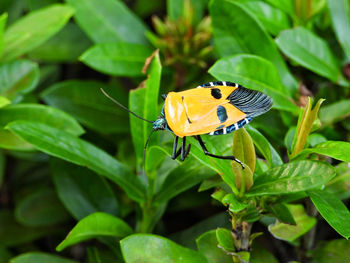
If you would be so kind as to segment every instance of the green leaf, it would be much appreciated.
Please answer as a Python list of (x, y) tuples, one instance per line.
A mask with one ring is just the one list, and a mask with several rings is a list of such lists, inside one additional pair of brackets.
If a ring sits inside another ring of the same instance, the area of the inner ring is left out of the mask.
[(90, 41), (76, 24), (72, 23), (67, 23), (67, 25), (58, 33), (43, 44), (33, 50), (28, 54), (31, 59), (47, 62), (75, 62), (82, 53), (91, 45)]
[(344, 51), (349, 61), (350, 57), (350, 18), (349, 20), (350, 14), (350, 5), (349, 1), (345, 0), (339, 0), (335, 1), (329, 0), (327, 2), (332, 21), (333, 30), (335, 31), (336, 36)]
[(313, 203), (322, 216), (339, 234), (348, 239), (350, 236), (350, 213), (348, 209), (341, 200), (337, 198), (337, 196), (325, 190), (313, 190), (311, 191), (307, 191)]
[(246, 128), (246, 129), (250, 135), (254, 143), (254, 144), (269, 164), (270, 167), (273, 167), (278, 166), (283, 164), (283, 162), (280, 156), (274, 148), (264, 136), (260, 132), (249, 125)]
[(0, 94), (10, 99), (16, 98), (17, 96), (31, 92), (37, 85), (39, 81), (39, 68), (37, 64), (33, 62), (26, 60), (16, 60), (16, 61), (0, 64)]
[[(185, 4), (187, 0), (167, 0), (167, 14), (171, 20), (185, 19), (184, 18), (185, 14), (186, 16)], [(193, 10), (193, 24), (198, 24), (201, 20), (203, 17), (206, 6), (208, 2), (208, 0), (190, 0), (190, 5)]]
[(72, 245), (77, 244), (90, 239), (102, 236), (116, 237), (121, 238), (129, 235), (133, 233), (131, 227), (122, 220), (109, 214), (100, 212), (96, 212), (84, 218), (78, 222), (76, 226), (72, 229), (64, 240), (57, 246), (56, 250), (61, 251), (67, 247)]
[[(158, 106), (158, 102), (162, 67), (160, 61), (159, 54), (157, 51), (148, 59), (152, 61), (148, 64), (147, 75), (147, 79), (145, 83), (138, 88), (130, 91), (129, 102), (129, 110), (146, 119), (152, 121), (156, 120), (157, 116), (159, 115)], [(139, 166), (141, 165), (143, 156), (144, 147), (151, 130), (151, 125), (147, 122), (130, 115), (130, 128), (133, 142)], [(158, 137), (155, 133), (150, 140), (150, 145), (158, 144)]]
[(1, 108), (10, 104), (11, 104), (11, 101), (6, 98), (7, 97), (0, 96), (0, 108)]
[(305, 149), (299, 153), (300, 156), (306, 155), (311, 153), (315, 153), (325, 155), (341, 161), (350, 162), (350, 144), (349, 142), (337, 141), (326, 141), (328, 142), (321, 143), (312, 148)]
[(348, 262), (350, 251), (350, 242), (349, 240), (341, 239), (336, 239), (326, 242), (320, 242), (320, 243), (315, 250), (311, 251), (312, 256), (313, 260), (312, 263), (330, 263), (328, 262), (337, 263), (344, 263)]
[(53, 158), (51, 161), (51, 172), (58, 196), (68, 211), (72, 214), (75, 219), (79, 220), (95, 212), (104, 212), (118, 216), (119, 208), (118, 202), (112, 190), (104, 178), (97, 175), (91, 171), (83, 167), (77, 166), (61, 160)]
[(29, 143), (25, 141), (18, 136), (0, 127), (0, 148), (12, 150), (23, 151), (32, 151), (36, 149)]
[(219, 246), (220, 246), (226, 250), (227, 251), (235, 252), (234, 242), (234, 239), (231, 231), (225, 228), (217, 228), (216, 231), (216, 235)]
[(29, 226), (49, 226), (61, 223), (69, 219), (69, 215), (60, 202), (55, 192), (49, 189), (44, 189), (30, 193), (20, 200), (15, 209), (15, 214), (16, 220), (24, 225)]
[(15, 105), (10, 105), (6, 107), (0, 109), (0, 126), (5, 127), (8, 123), (19, 120), (23, 120), (41, 123), (60, 129), (69, 133), (73, 135), (78, 136), (85, 132), (83, 129), (74, 118), (58, 109), (43, 105), (37, 104), (19, 104)]
[(296, 226), (277, 222), (273, 225), (269, 225), (268, 229), (275, 238), (287, 241), (292, 242), (306, 233), (314, 227), (317, 221), (316, 218), (310, 217), (306, 214), (302, 205), (287, 205), (294, 218), (296, 222)]
[[(245, 129), (245, 127), (234, 132), (233, 139), (233, 155), (249, 167), (252, 172), (254, 173), (255, 169), (256, 157), (253, 141), (249, 134)], [(246, 184), (246, 186), (249, 190), (250, 186)]]
[(0, 59), (1, 57), (4, 44), (4, 41), (3, 37), (6, 23), (8, 15), (5, 13), (0, 16)]
[(343, 79), (342, 74), (336, 60), (326, 42), (307, 29), (298, 26), (297, 28), (286, 30), (280, 33), (280, 35), (276, 38), (276, 42), (281, 50), (289, 57), (304, 67), (322, 76), (327, 78), (336, 83), (340, 84), (340, 82)]
[(27, 7), (28, 9), (32, 11), (35, 10), (42, 8), (48, 5), (54, 4), (60, 2), (59, 0), (28, 0)]
[(190, 159), (180, 165), (169, 173), (169, 174), (163, 182), (159, 187), (159, 192), (156, 192), (154, 202), (158, 202), (163, 203), (168, 201), (175, 196), (188, 189), (199, 183), (203, 180), (208, 178), (214, 174), (209, 172), (208, 173), (208, 169), (199, 164), (192, 159)]
[(280, 222), (288, 224), (296, 225), (296, 223), (293, 217), (286, 204), (282, 203), (276, 203), (278, 204), (269, 205), (267, 208)]
[(267, 0), (265, 1), (283, 11), (288, 14), (292, 17), (296, 16), (295, 15), (294, 10), (294, 0)]
[(274, 195), (281, 194), (285, 194), (302, 191), (318, 187), (326, 183), (335, 176), (335, 171), (333, 167), (327, 163), (316, 161), (305, 160), (301, 161), (296, 161), (273, 168), (269, 170), (262, 175), (256, 178), (253, 187), (245, 194), (248, 196)]
[(258, 208), (252, 205), (248, 205), (248, 206), (245, 212), (243, 218), (242, 216), (242, 220), (246, 222), (251, 223), (258, 221), (261, 217), (260, 212), (256, 209)]
[(277, 8), (274, 7), (262, 1), (245, 1), (247, 2), (242, 2), (242, 6), (256, 16), (270, 34), (274, 35), (278, 35), (279, 32), (292, 26), (286, 13)]
[(29, 252), (22, 254), (11, 259), (10, 263), (36, 263), (40, 262), (51, 263), (77, 263), (77, 261), (73, 261), (73, 260), (54, 255), (48, 253), (36, 252)]
[(307, 141), (307, 145), (308, 144), (312, 147), (314, 147), (319, 144), (327, 141), (327, 138), (324, 136), (318, 133), (314, 133), (310, 135), (309, 136)]
[(11, 247), (30, 242), (53, 233), (58, 230), (59, 232), (63, 230), (58, 228), (56, 230), (52, 227), (48, 228), (38, 227), (28, 227), (21, 225), (17, 223), (11, 211), (6, 210), (2, 210), (0, 213), (0, 242), (2, 245)]
[(342, 120), (346, 118), (349, 114), (350, 110), (350, 100), (341, 100), (334, 103), (323, 106), (320, 110), (320, 119), (322, 123), (322, 125), (329, 125)]
[[(232, 169), (230, 161), (213, 158), (208, 156), (204, 154), (202, 149), (197, 140), (192, 137), (188, 137), (187, 140), (191, 145), (191, 153), (199, 162), (208, 167), (219, 174), (224, 181), (224, 182), (228, 184), (234, 193), (238, 194), (238, 190), (236, 186), (235, 179)], [(218, 147), (219, 145), (214, 144), (212, 141), (213, 140), (212, 136), (208, 136), (204, 135), (202, 137), (204, 141), (209, 152), (218, 155), (223, 155), (219, 152)], [(226, 136), (230, 136), (232, 138), (230, 134)]]
[(296, 133), (295, 131), (292, 147), (292, 151), (290, 155), (291, 158), (294, 158), (299, 152), (303, 150), (306, 144), (307, 140), (308, 137), (311, 131), (313, 123), (315, 122), (320, 107), (324, 100), (325, 99), (321, 99), (320, 98), (312, 110), (312, 103), (310, 98), (309, 96), (308, 101), (308, 102), (304, 110), (302, 115), (299, 116), (299, 118)]
[(231, 226), (228, 214), (223, 212), (218, 214), (217, 214), (197, 223), (194, 225), (180, 232), (171, 235), (171, 239), (176, 242), (184, 246), (194, 249), (196, 248), (196, 239), (205, 232), (218, 227), (223, 227), (228, 228)]
[(55, 4), (30, 13), (18, 20), (7, 28), (4, 35), (4, 45), (2, 61), (6, 61), (11, 60), (32, 50), (42, 44), (61, 29), (68, 21), (73, 14), (74, 10), (70, 6), (59, 4)]
[(73, 163), (80, 165), (85, 166), (99, 174), (105, 176), (123, 188), (131, 199), (140, 202), (144, 201), (145, 190), (139, 179), (126, 167), (105, 152), (89, 143), (70, 134), (55, 128), (42, 124), (26, 121), (19, 121), (8, 124), (7, 129), (16, 134), (33, 145), (38, 149), (46, 153)]
[[(239, 53), (248, 53), (261, 56), (270, 61), (275, 65), (283, 84), (282, 90), (289, 95), (297, 91), (297, 83), (296, 81), (289, 71), (273, 40), (255, 18), (238, 3), (231, 0), (213, 0), (209, 6), (209, 9), (212, 21), (214, 40), (215, 46), (221, 57), (233, 55)], [(283, 88), (287, 86), (287, 90)], [(257, 74), (260, 71), (256, 70)]]
[(86, 64), (92, 68), (103, 73), (115, 76), (127, 76), (129, 77), (142, 76), (142, 69), (144, 65), (146, 58), (151, 55), (152, 49), (145, 45), (125, 42), (119, 42), (117, 43), (105, 43), (97, 44), (88, 49), (79, 59)]
[(57, 109), (42, 105), (36, 104), (18, 104), (16, 105), (10, 105), (6, 107), (0, 109), (0, 147), (7, 149), (10, 149), (23, 151), (34, 150), (34, 147), (19, 137), (9, 131), (3, 130), (4, 126), (13, 121), (21, 120), (32, 121), (36, 123), (42, 123), (54, 127), (61, 129), (72, 134), (76, 136), (81, 135), (84, 131), (77, 121), (70, 116), (63, 112)]
[(267, 94), (272, 98), (274, 102), (273, 107), (279, 109), (295, 113), (298, 113), (298, 107), (294, 104), (290, 98), (286, 96), (275, 67), (272, 63), (262, 57), (246, 54), (241, 54), (224, 58), (223, 58), (218, 61), (209, 69), (209, 73), (217, 79), (236, 82), (250, 89), (257, 90)]
[(216, 234), (216, 230), (211, 230), (209, 231), (204, 233), (200, 236), (196, 240), (198, 251), (204, 255), (210, 263), (220, 262), (221, 263), (232, 263), (232, 256), (227, 255), (222, 249), (218, 247), (218, 243)]
[(9, 249), (6, 248), (2, 246), (0, 246), (0, 263), (8, 263), (9, 261), (13, 256)]
[(199, 263), (206, 263), (208, 262), (204, 256), (196, 251), (183, 247), (163, 237), (154, 235), (146, 234), (135, 234), (121, 240), (121, 247), (122, 253), (126, 263), (137, 263), (141, 262), (146, 263), (162, 263), (166, 262), (179, 263), (190, 263), (194, 262)]
[(237, 199), (234, 194), (230, 193), (231, 194), (226, 194), (221, 200), (217, 200), (221, 202), (226, 206), (229, 206), (229, 211), (233, 213), (237, 213), (241, 211), (247, 207), (248, 205), (245, 203), (243, 203), (238, 200)]
[(146, 25), (134, 14), (129, 9), (122, 1), (108, 0), (101, 1), (99, 0), (65, 0), (68, 4), (75, 8), (76, 11), (74, 16), (76, 21), (82, 29), (95, 43), (114, 42), (143, 43), (147, 43), (145, 36), (147, 29)]
[(73, 116), (81, 123), (90, 128), (103, 134), (116, 133), (125, 133), (129, 131), (129, 122), (127, 112), (116, 105), (103, 94), (100, 89), (103, 89), (114, 98), (118, 99), (119, 102), (125, 105), (127, 104), (127, 94), (119, 87), (113, 87), (104, 83), (95, 81), (70, 80), (54, 84), (54, 85), (47, 89), (41, 94), (41, 98), (48, 104), (54, 107), (59, 108)]
[(250, 260), (250, 263), (267, 263), (265, 262), (274, 263), (278, 263), (279, 261), (275, 258), (273, 254), (263, 247), (256, 242), (253, 242)]
[(233, 136), (233, 154), (237, 159), (246, 164), (245, 169), (242, 169), (241, 165), (236, 162), (231, 163), (233, 171), (235, 175), (235, 180), (236, 186), (242, 193), (250, 188), (253, 184), (253, 175), (255, 168), (256, 157), (253, 142), (250, 136), (244, 128), (242, 128), (235, 132)]

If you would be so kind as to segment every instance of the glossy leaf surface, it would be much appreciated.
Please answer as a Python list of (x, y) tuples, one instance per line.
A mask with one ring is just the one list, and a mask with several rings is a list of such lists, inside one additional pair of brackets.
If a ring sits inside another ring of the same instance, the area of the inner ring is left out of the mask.
[(290, 155), (292, 158), (296, 156), (299, 152), (303, 150), (306, 144), (307, 140), (308, 137), (312, 129), (314, 123), (317, 117), (319, 109), (324, 100), (325, 99), (319, 99), (315, 106), (312, 109), (312, 102), (310, 98), (308, 98), (308, 101), (306, 106), (304, 110), (303, 109), (303, 114), (299, 116), (299, 118), (295, 134), (294, 135), (292, 146), (292, 151)]
[(269, 163), (270, 167), (273, 167), (278, 166), (283, 164), (283, 162), (281, 158), (277, 152), (267, 139), (257, 130), (250, 126), (247, 126), (246, 128), (252, 139), (254, 143), (254, 144), (267, 161)]
[(77, 25), (72, 23), (67, 23), (67, 25), (59, 32), (43, 44), (29, 52), (28, 56), (32, 59), (47, 62), (75, 62), (80, 55), (92, 44), (91, 42)]
[(84, 241), (101, 236), (108, 236), (117, 237), (121, 238), (129, 235), (133, 233), (133, 231), (129, 225), (128, 225), (122, 220), (109, 214), (100, 212), (96, 212), (84, 218), (78, 222), (76, 226), (72, 229), (64, 240), (57, 246), (56, 250), (61, 251), (65, 248)]
[(19, 95), (28, 93), (35, 88), (39, 81), (39, 68), (37, 64), (33, 62), (26, 60), (16, 60), (16, 61), (5, 63), (0, 64), (0, 94), (10, 99), (14, 98)]
[(39, 262), (52, 263), (76, 263), (77, 261), (55, 255), (49, 254), (50, 253), (34, 252), (28, 252), (23, 254), (22, 254), (11, 259), (10, 263), (35, 263)]
[(247, 88), (260, 91), (270, 96), (274, 102), (273, 107), (279, 109), (296, 113), (298, 110), (297, 106), (292, 102), (292, 100), (285, 95), (282, 90), (282, 85), (275, 67), (271, 62), (261, 57), (245, 54), (237, 55), (223, 58), (218, 61), (209, 69), (209, 73), (217, 79), (222, 80), (236, 82)]
[(311, 252), (313, 259), (312, 263), (326, 263), (330, 262), (339, 263), (346, 263), (348, 260), (348, 256), (350, 252), (350, 241), (345, 239), (336, 239), (326, 242), (321, 242), (323, 243), (319, 245)]
[(212, 230), (202, 234), (202, 235), (198, 237), (196, 241), (198, 250), (200, 252), (207, 258), (208, 262), (212, 263), (217, 262), (228, 263), (232, 263), (232, 257), (226, 254), (223, 249), (222, 249), (218, 247), (218, 243), (216, 235), (216, 230)]
[(253, 184), (253, 176), (255, 169), (256, 157), (254, 145), (252, 139), (247, 131), (243, 128), (242, 128), (234, 132), (233, 141), (233, 155), (239, 160), (245, 164), (245, 169), (242, 169), (241, 165), (236, 162), (232, 162), (232, 168), (235, 175), (235, 180), (237, 188), (242, 192), (249, 189)]
[(338, 1), (327, 0), (328, 6), (330, 13), (332, 21), (333, 30), (335, 31), (336, 35), (336, 36), (342, 47), (348, 59), (350, 59), (350, 5), (349, 1), (345, 0), (336, 0)]
[(115, 42), (142, 43), (146, 43), (145, 32), (147, 28), (141, 20), (131, 12), (128, 8), (122, 1), (106, 0), (102, 1), (98, 0), (65, 0), (68, 4), (75, 8), (76, 11), (74, 16), (78, 24), (89, 37), (96, 43)]
[(350, 213), (348, 209), (341, 200), (337, 198), (337, 196), (331, 193), (326, 190), (314, 190), (310, 191), (307, 191), (313, 203), (322, 216), (339, 234), (348, 239), (350, 236)]
[(94, 81), (70, 80), (58, 83), (57, 83), (44, 91), (41, 95), (41, 98), (48, 104), (54, 107), (59, 108), (73, 116), (81, 123), (94, 130), (105, 134), (126, 132), (129, 130), (128, 125), (129, 121), (128, 120), (127, 112), (116, 105), (103, 94), (100, 89), (104, 89), (109, 95), (117, 100), (124, 105), (127, 105), (127, 94), (119, 87), (113, 87), (102, 82)]
[(341, 161), (350, 162), (350, 144), (349, 142), (339, 141), (326, 141), (328, 142), (321, 143), (317, 145), (313, 148), (304, 149), (300, 154), (301, 155), (307, 154), (314, 153), (325, 155)]
[(161, 263), (165, 262), (182, 263), (188, 263), (192, 262), (201, 263), (208, 263), (207, 259), (201, 254), (196, 251), (183, 247), (163, 237), (147, 234), (135, 234), (126, 238), (121, 241), (121, 247), (124, 259), (125, 259), (126, 263), (136, 263), (141, 261), (144, 263)]
[(4, 32), (7, 19), (8, 15), (5, 13), (0, 16), (0, 58), (1, 58), (3, 47), (3, 42), (4, 44), (3, 37)]
[(212, 19), (214, 42), (216, 48), (221, 56), (221, 57), (233, 55), (239, 53), (248, 53), (261, 56), (270, 61), (275, 65), (284, 86), (287, 87), (290, 94), (296, 90), (297, 84), (294, 78), (289, 71), (282, 57), (279, 53), (273, 40), (253, 16), (238, 3), (230, 0), (216, 0), (210, 2), (209, 9)]
[(281, 33), (276, 40), (276, 42), (282, 51), (289, 57), (308, 69), (320, 75), (329, 79), (334, 82), (338, 82), (343, 78), (336, 60), (330, 49), (325, 41), (307, 29), (298, 26), (297, 28), (286, 30)]
[(0, 126), (4, 127), (9, 123), (13, 121), (19, 120), (23, 120), (41, 123), (43, 123), (49, 126), (57, 128), (67, 132), (73, 135), (77, 136), (81, 135), (84, 131), (82, 128), (74, 118), (58, 109), (43, 105), (37, 104), (19, 104), (15, 105), (10, 105), (4, 108), (0, 108)]
[[(162, 69), (158, 52), (156, 52), (148, 59), (152, 61), (150, 61), (148, 66), (147, 73), (148, 78), (140, 87), (134, 90), (130, 91), (129, 102), (129, 109), (134, 112), (138, 115), (150, 121), (154, 121), (160, 113), (158, 111), (158, 102), (160, 85), (160, 81)], [(131, 115), (130, 116), (130, 126), (132, 138), (136, 154), (138, 159), (138, 162), (140, 165), (143, 157), (144, 146), (151, 131), (151, 124), (145, 121), (143, 121)], [(150, 140), (150, 145), (157, 141), (157, 134), (153, 134)]]
[(245, 1), (247, 2), (242, 2), (242, 6), (252, 13), (263, 25), (269, 33), (273, 35), (277, 35), (281, 31), (290, 27), (290, 22), (288, 17), (286, 13), (285, 13), (279, 9), (272, 6), (262, 1)]
[(54, 158), (51, 161), (51, 170), (53, 179), (56, 189), (58, 195), (63, 204), (75, 219), (79, 220), (95, 212), (104, 212), (115, 215), (117, 216), (119, 211), (119, 204), (111, 188), (108, 184), (105, 179), (84, 167), (79, 166)]
[(37, 47), (59, 31), (68, 21), (73, 14), (74, 10), (69, 6), (60, 4), (56, 4), (30, 13), (18, 20), (7, 28), (4, 35), (4, 45), (3, 54), (1, 60), (6, 61), (13, 59), (30, 51)]
[(335, 176), (335, 171), (333, 167), (326, 163), (315, 161), (306, 160), (302, 161), (296, 161), (273, 168), (269, 170), (255, 180), (253, 187), (245, 195), (252, 196), (285, 194), (307, 190), (323, 185)]
[(270, 225), (268, 228), (272, 235), (276, 238), (287, 241), (292, 242), (306, 233), (315, 225), (317, 221), (316, 218), (310, 217), (306, 214), (302, 205), (288, 205), (289, 208), (295, 220), (296, 224), (295, 226), (293, 225), (276, 222), (274, 225)]
[(127, 192), (130, 198), (136, 201), (142, 202), (144, 197), (144, 189), (138, 178), (132, 174), (130, 170), (105, 152), (85, 141), (58, 129), (42, 124), (25, 121), (19, 121), (11, 123), (7, 127), (8, 129), (33, 145), (38, 149), (46, 153), (73, 163), (80, 165), (85, 166), (101, 175), (105, 176), (119, 185)]
[(144, 64), (147, 57), (151, 55), (152, 49), (145, 45), (125, 42), (119, 42), (117, 43), (103, 43), (95, 45), (87, 50), (80, 58), (81, 61), (94, 69), (103, 73), (115, 76), (127, 76), (129, 77), (142, 76), (142, 69)]
[(323, 125), (329, 125), (344, 119), (347, 117), (350, 111), (350, 100), (342, 100), (334, 103), (323, 106), (320, 110), (320, 119)]

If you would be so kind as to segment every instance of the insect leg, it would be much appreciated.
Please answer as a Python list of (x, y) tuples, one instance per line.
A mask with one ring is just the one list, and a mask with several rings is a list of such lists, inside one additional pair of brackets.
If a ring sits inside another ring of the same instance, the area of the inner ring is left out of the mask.
[(180, 137), (176, 136), (175, 137), (173, 147), (172, 157), (170, 157), (174, 160), (179, 156), (181, 152), (181, 148), (177, 151), (178, 138)]
[(220, 156), (209, 153), (209, 152), (206, 147), (203, 141), (199, 135), (198, 135), (194, 137), (199, 141), (200, 145), (202, 148), (204, 152), (204, 154), (215, 158), (222, 159), (234, 160), (235, 161), (241, 165), (243, 170), (245, 168), (242, 162), (233, 156)]
[(187, 156), (188, 155), (190, 150), (191, 144), (188, 145), (186, 150), (186, 137), (183, 137), (181, 149), (181, 161), (184, 161)]

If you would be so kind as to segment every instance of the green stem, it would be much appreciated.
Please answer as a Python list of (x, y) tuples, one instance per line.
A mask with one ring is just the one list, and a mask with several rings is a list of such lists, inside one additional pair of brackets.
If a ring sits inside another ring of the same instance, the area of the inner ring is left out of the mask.
[(154, 215), (155, 213), (153, 208), (152, 208), (150, 203), (148, 202), (143, 206), (141, 207), (142, 211), (142, 215), (141, 222), (139, 223), (137, 231), (141, 233), (151, 233), (153, 229), (154, 225), (153, 218), (154, 220)]
[(310, 16), (311, 18), (312, 12), (312, 8), (313, 0), (307, 0), (306, 7), (306, 20), (309, 20)]

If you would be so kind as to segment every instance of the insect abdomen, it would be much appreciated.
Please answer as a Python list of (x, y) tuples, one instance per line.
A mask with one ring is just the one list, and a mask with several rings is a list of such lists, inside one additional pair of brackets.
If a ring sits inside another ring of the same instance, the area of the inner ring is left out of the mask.
[(250, 117), (246, 117), (245, 119), (238, 121), (238, 122), (224, 128), (217, 130), (213, 132), (207, 133), (210, 135), (221, 135), (230, 133), (236, 130), (237, 130), (250, 122), (254, 118)]

